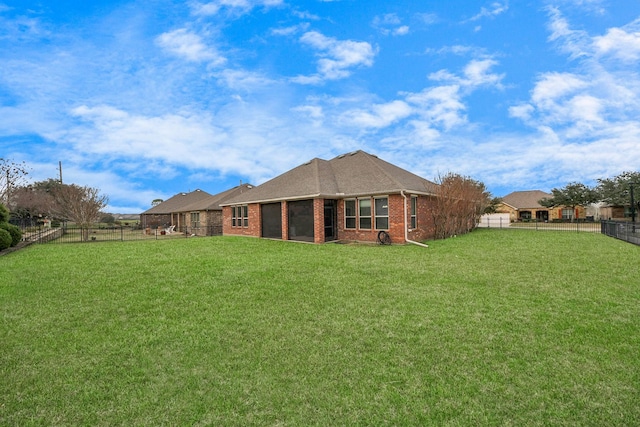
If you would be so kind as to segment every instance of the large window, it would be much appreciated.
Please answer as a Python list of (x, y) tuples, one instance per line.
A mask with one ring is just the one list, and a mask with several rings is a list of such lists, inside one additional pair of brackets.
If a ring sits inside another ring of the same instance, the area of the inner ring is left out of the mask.
[(410, 223), (410, 228), (415, 229), (417, 226), (417, 197), (412, 195), (411, 200), (411, 207), (410, 216), (411, 214)]
[(248, 227), (248, 206), (232, 206), (232, 227)]
[(375, 207), (375, 228), (379, 230), (387, 230), (389, 227), (389, 218), (388, 197), (374, 199)]
[(191, 227), (194, 228), (198, 228), (200, 225), (200, 212), (192, 212), (190, 213)]
[(350, 229), (356, 229), (356, 200), (345, 200), (345, 228)]
[(574, 210), (570, 208), (563, 208), (562, 211), (562, 219), (565, 220), (572, 220), (574, 215)]
[(371, 229), (372, 220), (371, 215), (371, 198), (366, 198), (364, 199), (358, 199), (359, 212), (359, 229)]

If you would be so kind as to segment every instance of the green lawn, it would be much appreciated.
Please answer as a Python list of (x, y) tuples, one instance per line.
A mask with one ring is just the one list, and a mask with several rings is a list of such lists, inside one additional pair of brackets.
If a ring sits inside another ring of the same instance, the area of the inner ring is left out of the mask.
[(315, 245), (244, 238), (221, 237), (155, 241), (36, 245), (0, 258), (0, 425), (110, 425), (280, 425), (388, 425), (625, 426), (640, 425), (640, 248), (599, 234), (482, 229), (465, 236), (430, 243), (429, 249), (416, 246)]

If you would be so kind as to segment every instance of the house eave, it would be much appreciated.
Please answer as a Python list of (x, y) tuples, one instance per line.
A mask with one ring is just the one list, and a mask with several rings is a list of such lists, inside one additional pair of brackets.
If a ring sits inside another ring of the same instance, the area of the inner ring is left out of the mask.
[(388, 190), (380, 190), (371, 192), (343, 193), (335, 193), (331, 194), (323, 193), (319, 193), (295, 196), (281, 197), (266, 199), (257, 199), (242, 201), (221, 203), (220, 207), (239, 205), (275, 203), (285, 201), (294, 201), (320, 198), (325, 199), (342, 199), (355, 198), (365, 196), (372, 196), (394, 194), (400, 194), (403, 192), (407, 194), (427, 196), (435, 196), (435, 193), (416, 190), (404, 189), (392, 189)]

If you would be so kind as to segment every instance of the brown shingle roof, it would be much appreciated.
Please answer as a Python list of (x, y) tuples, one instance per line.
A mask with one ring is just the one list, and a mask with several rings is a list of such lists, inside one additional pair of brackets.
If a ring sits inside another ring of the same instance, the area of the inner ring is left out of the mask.
[(223, 192), (213, 195), (198, 189), (189, 193), (180, 193), (152, 208), (141, 214), (167, 214), (179, 212), (187, 212), (213, 210), (221, 210), (222, 208), (220, 204), (228, 199), (239, 195), (252, 189), (254, 187), (250, 184), (242, 184)]
[(529, 191), (519, 191), (513, 192), (503, 197), (502, 199), (504, 203), (509, 205), (516, 209), (533, 208), (539, 209), (544, 207), (538, 203), (540, 199), (553, 197), (552, 195), (539, 190), (531, 190)]
[(242, 184), (212, 196), (196, 201), (181, 208), (180, 212), (197, 211), (221, 210), (222, 208), (220, 204), (229, 199), (249, 191), (254, 187), (250, 184)]
[(183, 211), (184, 207), (207, 198), (211, 197), (211, 194), (199, 189), (198, 189), (188, 193), (179, 193), (146, 211), (141, 214), (168, 214)]
[(340, 155), (329, 161), (315, 158), (308, 162), (280, 175), (244, 194), (227, 200), (220, 205), (243, 203), (249, 203), (318, 197), (330, 198), (391, 193), (397, 193), (403, 190), (407, 192), (422, 194), (432, 194), (436, 184), (363, 151), (359, 150), (351, 153)]

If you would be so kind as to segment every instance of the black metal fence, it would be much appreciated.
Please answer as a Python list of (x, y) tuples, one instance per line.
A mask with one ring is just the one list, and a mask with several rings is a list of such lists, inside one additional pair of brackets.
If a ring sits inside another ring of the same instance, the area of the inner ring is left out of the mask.
[(477, 227), (480, 228), (518, 229), (525, 229), (539, 231), (563, 231), (588, 232), (601, 233), (601, 223), (598, 221), (586, 221), (582, 220), (573, 222), (567, 221), (521, 221), (513, 222), (500, 218), (483, 218)]
[(601, 222), (601, 233), (606, 235), (638, 245), (640, 245), (640, 223), (624, 221), (613, 221), (610, 220)]
[(58, 227), (27, 227), (22, 229), (23, 235), (23, 240), (38, 243), (46, 243), (50, 242), (61, 243), (78, 243), (104, 241), (160, 240), (201, 236), (222, 235), (222, 226), (197, 227), (165, 228), (142, 228), (138, 226), (129, 226), (119, 225), (109, 226), (79, 227), (71, 225), (62, 225)]

